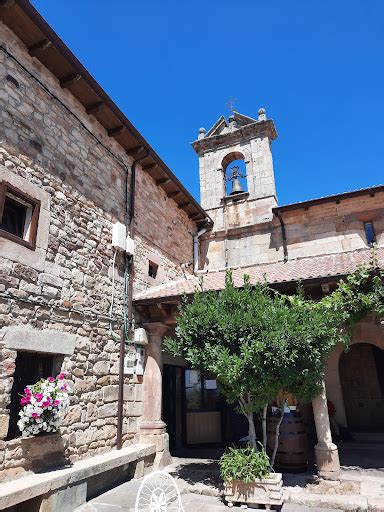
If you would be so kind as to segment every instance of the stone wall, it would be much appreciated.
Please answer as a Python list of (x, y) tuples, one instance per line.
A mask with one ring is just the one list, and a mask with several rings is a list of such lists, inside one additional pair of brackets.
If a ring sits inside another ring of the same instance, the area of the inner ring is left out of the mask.
[[(343, 199), (338, 203), (334, 201), (282, 213), (286, 231), (288, 258), (292, 259), (344, 252), (368, 248), (364, 228), (364, 221), (373, 221), (378, 246), (384, 245), (384, 192), (378, 192), (372, 198), (369, 194)], [(243, 266), (281, 261), (284, 257), (281, 227), (277, 218), (273, 216), (268, 198), (251, 201), (241, 198), (231, 203), (225, 212), (226, 220), (221, 221), (223, 209), (210, 211), (210, 215), (216, 220), (216, 230), (212, 233), (208, 233), (202, 238), (200, 267), (211, 270), (226, 267), (226, 260), (229, 267)]]
[[(181, 265), (193, 262), (193, 235), (197, 230), (196, 226), (188, 217), (186, 213), (179, 209), (174, 201), (166, 196), (166, 192), (155, 184), (154, 180), (144, 172), (137, 174), (136, 193), (136, 211), (135, 215), (136, 223), (136, 239), (138, 246), (138, 250), (135, 269), (135, 291), (144, 290), (150, 286), (156, 285), (179, 278), (184, 272), (191, 273), (193, 265), (186, 266), (183, 272)], [(148, 261), (156, 263), (159, 267), (157, 276), (155, 280), (148, 276)]]
[[(124, 151), (84, 109), (36, 59), (30, 58), (24, 46), (4, 25), (0, 25), (0, 34), (8, 50), (30, 73), (24, 70), (18, 62), (0, 49), (0, 78), (3, 86), (0, 92), (1, 119), (0, 128), (0, 178), (41, 201), (36, 249), (32, 250), (0, 236), (0, 348), (1, 352), (0, 383), (0, 479), (22, 475), (29, 468), (25, 456), (25, 448), (20, 439), (5, 441), (7, 435), (9, 406), (17, 353), (19, 349), (55, 354), (55, 372), (65, 371), (71, 390), (71, 407), (60, 430), (62, 445), (70, 461), (108, 450), (115, 445), (117, 418), (118, 344), (109, 333), (109, 313), (112, 285), (112, 261), (114, 252), (111, 243), (112, 222), (124, 222), (126, 181), (131, 161)], [(156, 186), (154, 181), (138, 165), (137, 244), (135, 280), (140, 288), (154, 284), (148, 281), (148, 257), (160, 259), (161, 277), (163, 281), (183, 275), (180, 263), (192, 258), (191, 233), (194, 229), (186, 214)], [(124, 443), (133, 443), (142, 411), (142, 393), (141, 376), (130, 381), (126, 378), (124, 395), (125, 407), (123, 434)], [(118, 254), (115, 269), (115, 301), (113, 327), (116, 331), (122, 316), (124, 259)], [(73, 337), (73, 351), (66, 349), (58, 341), (63, 333)], [(151, 201), (146, 200), (149, 189)]]

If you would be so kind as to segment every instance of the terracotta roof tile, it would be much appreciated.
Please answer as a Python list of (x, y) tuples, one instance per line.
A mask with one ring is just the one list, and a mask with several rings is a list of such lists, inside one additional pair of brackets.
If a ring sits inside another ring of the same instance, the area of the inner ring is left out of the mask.
[[(249, 275), (251, 283), (259, 282), (266, 278), (269, 283), (278, 283), (302, 281), (318, 278), (341, 276), (353, 271), (361, 264), (370, 262), (371, 250), (364, 249), (357, 251), (298, 259), (238, 268), (233, 270), (233, 275), (235, 286), (242, 287), (244, 274)], [(149, 289), (134, 296), (134, 302), (141, 302), (152, 301), (156, 299), (178, 297), (184, 294), (193, 294), (199, 287), (199, 277), (195, 276), (166, 283)], [(203, 274), (203, 289), (208, 290), (219, 290), (224, 288), (226, 271), (222, 270)], [(384, 248), (379, 248), (376, 253), (380, 268), (384, 268)]]

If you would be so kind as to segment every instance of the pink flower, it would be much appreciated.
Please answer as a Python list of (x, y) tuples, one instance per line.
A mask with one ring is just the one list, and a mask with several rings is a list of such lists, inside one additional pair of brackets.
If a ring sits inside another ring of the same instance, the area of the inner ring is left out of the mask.
[(53, 402), (53, 406), (58, 406), (60, 404), (60, 400), (57, 400), (57, 399)]
[(30, 403), (30, 397), (23, 397), (20, 401), (21, 406), (24, 406)]
[(43, 397), (43, 394), (41, 393), (34, 393), (33, 397), (34, 395), (34, 397), (37, 401), (41, 401)]
[(36, 419), (40, 417), (39, 416), (38, 414), (34, 412), (34, 414), (33, 412), (31, 416), (33, 417), (32, 418)]
[(51, 400), (49, 397), (47, 400), (42, 403), (43, 408), (44, 407), (47, 407), (51, 405)]
[(58, 380), (62, 380), (65, 379), (65, 375), (64, 373), (60, 373), (57, 377)]
[(26, 395), (31, 395), (32, 393), (30, 388), (26, 388), (25, 387), (24, 392)]
[(67, 390), (67, 385), (65, 382), (60, 388), (60, 390)]
[(55, 382), (55, 378), (51, 377), (48, 377), (47, 380), (52, 383)]

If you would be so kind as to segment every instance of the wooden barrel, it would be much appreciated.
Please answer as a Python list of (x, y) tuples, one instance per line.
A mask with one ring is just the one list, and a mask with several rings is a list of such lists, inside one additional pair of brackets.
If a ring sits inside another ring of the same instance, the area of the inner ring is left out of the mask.
[[(289, 414), (285, 414), (282, 422), (280, 426), (280, 433), (278, 443), (278, 447), (275, 460), (275, 469), (282, 472), (305, 472), (307, 468), (308, 452), (308, 446), (307, 435), (305, 430), (303, 421), (299, 413), (292, 412)], [(269, 456), (273, 453), (275, 442), (276, 427), (280, 419), (279, 417), (269, 415), (267, 423), (267, 445)]]

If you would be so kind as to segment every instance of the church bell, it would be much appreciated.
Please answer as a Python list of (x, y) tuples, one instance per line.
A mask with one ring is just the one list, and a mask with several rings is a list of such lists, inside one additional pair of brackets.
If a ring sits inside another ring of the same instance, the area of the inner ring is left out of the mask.
[(230, 194), (231, 195), (237, 194), (239, 193), (243, 193), (244, 191), (238, 178), (233, 178), (232, 181), (232, 190)]

